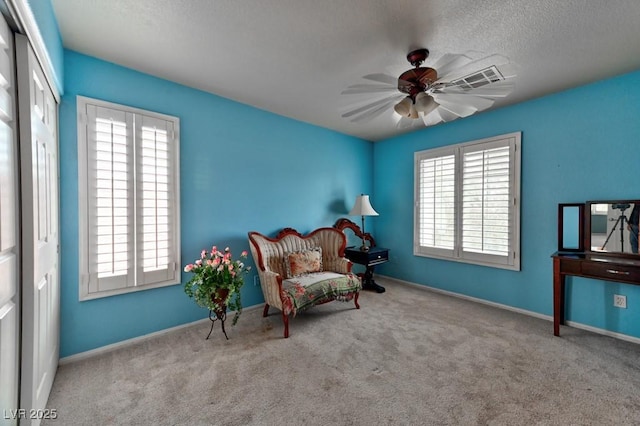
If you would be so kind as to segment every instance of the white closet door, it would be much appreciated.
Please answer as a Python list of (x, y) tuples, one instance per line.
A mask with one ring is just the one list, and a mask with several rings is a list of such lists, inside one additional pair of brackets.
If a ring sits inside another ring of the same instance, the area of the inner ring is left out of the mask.
[(16, 415), (10, 415), (18, 408), (19, 370), (19, 316), (20, 312), (19, 275), (19, 252), (18, 177), (17, 136), (15, 130), (15, 105), (14, 52), (13, 35), (4, 18), (0, 14), (0, 383), (0, 410), (4, 415), (2, 419), (7, 424), (13, 425), (17, 423)]
[[(45, 407), (53, 382), (59, 358), (59, 233), (58, 210), (58, 151), (57, 104), (30, 45), (24, 36), (16, 35), (16, 55), (18, 82), (20, 125), (20, 143), (22, 206), (22, 358), (20, 402), (21, 408), (39, 410)], [(40, 419), (23, 419), (20, 424), (40, 424)]]

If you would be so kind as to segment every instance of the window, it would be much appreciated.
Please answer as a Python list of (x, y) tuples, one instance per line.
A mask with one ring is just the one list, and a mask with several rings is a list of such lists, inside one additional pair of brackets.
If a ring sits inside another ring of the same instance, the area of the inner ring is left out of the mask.
[(519, 132), (486, 139), (415, 153), (415, 205), (414, 254), (516, 270), (520, 269), (520, 245), (519, 241), (520, 225), (520, 150), (521, 136)]
[(179, 283), (180, 242), (179, 221), (179, 124), (178, 118), (78, 96), (77, 100), (78, 110), (79, 219), (80, 235), (80, 301)]

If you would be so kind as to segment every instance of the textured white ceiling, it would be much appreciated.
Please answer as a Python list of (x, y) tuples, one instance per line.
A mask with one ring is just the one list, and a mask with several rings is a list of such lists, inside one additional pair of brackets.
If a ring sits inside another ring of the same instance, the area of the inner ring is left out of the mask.
[(349, 85), (366, 82), (360, 78), (366, 74), (384, 72), (395, 76), (410, 67), (404, 56), (413, 48), (426, 47), (431, 51), (426, 67), (445, 53), (463, 53), (471, 50), (507, 56), (517, 65), (516, 89), (511, 95), (495, 103), (494, 108), (519, 102), (640, 68), (640, 0), (227, 0), (52, 0), (65, 47), (83, 53), (292, 118), (374, 141), (407, 131), (395, 129), (392, 111), (368, 123), (354, 124), (340, 117), (346, 105), (353, 104), (356, 99), (339, 93)]

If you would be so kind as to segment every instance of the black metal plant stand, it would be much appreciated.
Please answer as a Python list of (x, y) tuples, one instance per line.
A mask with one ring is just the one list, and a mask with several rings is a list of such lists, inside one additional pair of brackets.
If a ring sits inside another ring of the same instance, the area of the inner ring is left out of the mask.
[[(211, 310), (209, 312), (209, 318), (211, 322), (211, 328), (205, 340), (208, 340), (211, 334), (216, 320), (220, 320), (221, 324), (222, 332), (224, 333), (226, 340), (230, 340), (229, 339), (225, 330), (226, 310), (227, 309), (224, 309), (220, 312), (215, 312)], [(215, 318), (211, 316), (215, 313)]]

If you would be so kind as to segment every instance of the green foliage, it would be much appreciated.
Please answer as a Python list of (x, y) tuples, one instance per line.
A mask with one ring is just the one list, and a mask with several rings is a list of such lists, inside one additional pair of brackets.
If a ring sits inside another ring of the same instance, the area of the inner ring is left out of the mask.
[[(239, 260), (232, 260), (232, 255), (228, 247), (223, 251), (219, 251), (214, 245), (210, 252), (202, 250), (200, 259), (184, 267), (184, 272), (191, 272), (195, 275), (185, 284), (184, 291), (190, 297), (201, 307), (207, 308), (217, 314), (225, 312), (225, 308), (235, 311), (232, 325), (236, 324), (242, 311), (241, 296), (240, 290), (244, 283), (243, 275), (249, 272), (250, 267), (245, 267), (244, 263)], [(224, 300), (219, 299), (218, 290), (229, 289), (228, 294)], [(247, 251), (242, 251), (240, 258), (247, 259)]]

